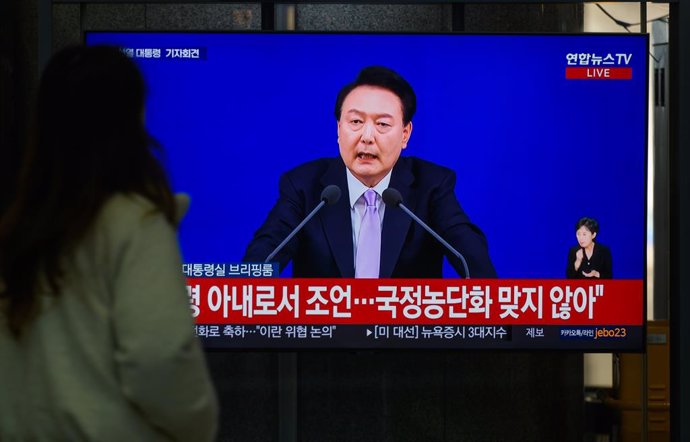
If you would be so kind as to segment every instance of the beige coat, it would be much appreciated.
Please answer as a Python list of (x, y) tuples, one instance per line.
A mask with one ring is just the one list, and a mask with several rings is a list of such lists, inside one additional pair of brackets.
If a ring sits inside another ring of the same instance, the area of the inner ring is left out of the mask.
[(175, 232), (160, 213), (153, 212), (151, 204), (142, 198), (117, 195), (104, 206), (94, 226), (66, 266), (66, 279), (58, 297), (45, 293), (42, 297), (42, 312), (20, 341), (14, 340), (7, 330), (6, 319), (0, 308), (0, 441), (207, 441), (213, 439), (217, 426), (217, 401), (199, 344), (193, 332), (193, 323), (183, 277)]

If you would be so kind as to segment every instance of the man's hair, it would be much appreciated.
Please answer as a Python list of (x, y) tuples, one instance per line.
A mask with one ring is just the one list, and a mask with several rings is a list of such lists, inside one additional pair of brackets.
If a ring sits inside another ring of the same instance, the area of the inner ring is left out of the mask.
[(595, 218), (584, 217), (579, 220), (576, 224), (575, 231), (579, 230), (580, 228), (584, 226), (585, 227), (593, 234), (598, 232), (599, 225)]
[(335, 114), (336, 120), (340, 120), (343, 102), (348, 95), (356, 88), (360, 86), (370, 86), (379, 87), (390, 91), (396, 95), (400, 100), (402, 105), (403, 122), (406, 126), (411, 120), (416, 110), (416, 97), (413, 89), (409, 83), (401, 76), (393, 70), (386, 67), (378, 66), (370, 66), (362, 69), (354, 81), (344, 86), (340, 91), (337, 96), (335, 107)]

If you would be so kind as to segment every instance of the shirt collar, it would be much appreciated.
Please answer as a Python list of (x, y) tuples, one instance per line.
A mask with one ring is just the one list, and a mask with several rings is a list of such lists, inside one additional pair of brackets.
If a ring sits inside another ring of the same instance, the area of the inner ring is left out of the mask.
[[(365, 185), (354, 176), (348, 168), (346, 168), (349, 195), (350, 203), (350, 207), (353, 208), (358, 199), (370, 188)], [(372, 188), (374, 189), (378, 195), (382, 195), (383, 191), (388, 188), (391, 178), (392, 168), (377, 185)]]

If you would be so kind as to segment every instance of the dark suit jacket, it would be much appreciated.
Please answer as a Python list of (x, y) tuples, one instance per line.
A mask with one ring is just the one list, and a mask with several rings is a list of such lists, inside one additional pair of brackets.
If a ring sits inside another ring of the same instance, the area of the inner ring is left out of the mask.
[[(354, 277), (353, 236), (345, 165), (341, 157), (321, 159), (306, 163), (287, 172), (280, 179), (278, 200), (248, 246), (244, 257), (245, 261), (262, 262), (320, 201), (320, 194), (326, 185), (335, 184), (341, 188), (342, 196), (334, 205), (323, 207), (285, 247), (275, 258), (283, 269), (292, 259), (294, 277)], [(400, 157), (393, 169), (389, 186), (400, 191), (405, 205), (466, 257), (471, 278), (490, 278), (497, 276), (488, 253), (487, 241), (480, 229), (473, 225), (458, 203), (454, 192), (455, 174), (451, 170), (414, 157)], [(399, 208), (386, 207), (383, 219), (380, 272), (380, 278), (442, 278), (442, 263), (444, 254), (462, 277), (462, 264), (427, 232)]]

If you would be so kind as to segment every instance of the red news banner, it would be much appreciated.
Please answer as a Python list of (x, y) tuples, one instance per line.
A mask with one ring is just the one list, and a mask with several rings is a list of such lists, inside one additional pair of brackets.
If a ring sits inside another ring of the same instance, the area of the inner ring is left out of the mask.
[(448, 325), (627, 326), (643, 326), (643, 280), (527, 280), (401, 279), (296, 279), (274, 278), (202, 278), (188, 277), (187, 287), (193, 312), (197, 325), (214, 324), (234, 324), (331, 325), (335, 324), (388, 325)]

